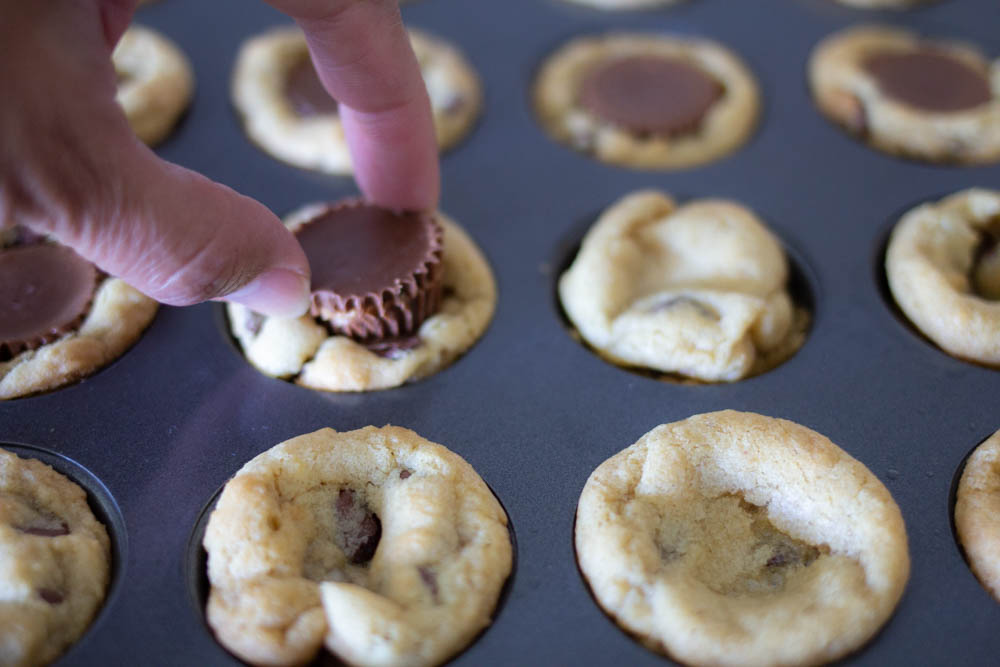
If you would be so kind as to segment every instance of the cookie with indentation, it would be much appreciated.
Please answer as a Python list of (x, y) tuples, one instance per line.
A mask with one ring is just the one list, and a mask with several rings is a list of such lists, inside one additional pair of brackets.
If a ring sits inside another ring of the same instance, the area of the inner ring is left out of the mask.
[(0, 613), (0, 664), (10, 667), (43, 665), (53, 661), (84, 633), (103, 602), (109, 581), (110, 545), (106, 529), (94, 516), (87, 503), (85, 492), (75, 483), (38, 460), (21, 458), (0, 448)]
[(760, 103), (757, 85), (751, 72), (734, 53), (718, 43), (695, 37), (619, 33), (574, 39), (544, 61), (534, 85), (534, 105), (539, 121), (552, 138), (608, 163), (639, 168), (662, 169), (690, 167), (721, 158), (743, 144), (756, 126)]
[(1000, 160), (1000, 65), (986, 57), (977, 47), (963, 42), (928, 39), (907, 30), (893, 27), (859, 26), (833, 34), (818, 44), (809, 59), (809, 80), (815, 102), (826, 116), (852, 134), (885, 152), (925, 161), (976, 164)]
[(890, 617), (904, 590), (909, 571), (907, 539), (901, 513), (884, 485), (863, 465), (820, 434), (792, 422), (749, 413), (722, 410), (654, 428), (633, 445), (605, 461), (592, 473), (581, 494), (576, 515), (575, 540), (579, 566), (601, 608), (647, 646), (683, 663), (695, 665), (784, 665), (825, 663), (852, 652), (869, 640)]
[(132, 25), (126, 31), (113, 51), (112, 58), (118, 81), (117, 100), (123, 109), (134, 132), (145, 143), (152, 146), (166, 138), (190, 103), (194, 86), (194, 78), (190, 64), (181, 50), (171, 41), (159, 33), (147, 27)]
[(676, 374), (705, 381), (732, 381), (771, 369), (792, 355), (803, 343), (809, 316), (788, 294), (788, 265), (780, 242), (752, 212), (735, 202), (714, 199), (694, 201), (680, 206), (669, 196), (652, 190), (632, 193), (609, 207), (589, 230), (574, 261), (559, 280), (559, 296), (566, 315), (587, 344), (613, 363)]
[[(250, 362), (267, 375), (291, 380), (311, 388), (330, 391), (363, 391), (389, 388), (433, 374), (458, 358), (483, 334), (492, 317), (496, 302), (496, 287), (490, 268), (478, 247), (458, 225), (441, 213), (433, 213), (433, 225), (418, 224), (424, 215), (383, 212), (387, 216), (362, 217), (355, 221), (364, 224), (379, 220), (386, 222), (385, 235), (358, 235), (351, 243), (313, 244), (314, 239), (302, 238), (313, 270), (313, 312), (294, 319), (266, 317), (238, 304), (228, 304), (230, 328)], [(311, 204), (286, 217), (286, 224), (292, 231), (307, 230), (311, 221), (331, 215), (331, 204)], [(352, 288), (342, 284), (344, 294), (332, 299), (330, 290), (316, 281), (341, 284), (343, 278), (357, 284)], [(408, 231), (406, 243), (391, 230)], [(403, 267), (403, 274), (392, 278), (388, 273)], [(351, 297), (345, 293), (352, 290), (365, 293)], [(410, 243), (418, 245), (414, 255)]]
[(954, 514), (956, 531), (972, 570), (980, 581), (996, 599), (1000, 602), (1000, 430), (978, 446), (967, 461), (958, 486)]
[[(350, 174), (353, 170), (336, 101), (330, 98), (320, 81), (311, 61), (303, 33), (296, 27), (278, 27), (253, 38), (242, 46), (238, 55), (232, 82), (233, 102), (243, 121), (247, 134), (258, 146), (276, 158), (294, 165), (339, 174)], [(481, 110), (483, 93), (477, 75), (461, 53), (451, 45), (422, 31), (409, 29), (411, 44), (417, 58), (429, 96), (439, 149), (444, 150), (458, 143), (471, 129)]]
[(960, 358), (992, 365), (1000, 365), (1000, 226), (1000, 191), (970, 188), (940, 200), (918, 206), (904, 215), (893, 229), (886, 253), (885, 268), (891, 293), (904, 314), (920, 331), (948, 353)]
[(339, 433), (328, 428), (288, 440), (250, 460), (226, 485), (208, 523), (204, 541), (211, 587), (206, 616), (220, 642), (235, 654), (253, 664), (288, 665), (308, 663), (324, 646), (348, 665), (436, 665), (462, 649), (488, 625), (512, 566), (512, 549), (505, 512), (475, 470), (458, 455), (403, 428), (388, 426)]
[(136, 341), (155, 315), (158, 304), (118, 279), (106, 276), (70, 249), (16, 225), (0, 232), (0, 400), (14, 398), (54, 389), (87, 376), (119, 357)]

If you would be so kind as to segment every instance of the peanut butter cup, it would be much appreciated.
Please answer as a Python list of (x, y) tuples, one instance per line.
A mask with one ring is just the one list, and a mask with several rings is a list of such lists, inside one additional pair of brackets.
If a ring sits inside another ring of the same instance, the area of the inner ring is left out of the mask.
[(442, 261), (443, 231), (431, 213), (392, 212), (357, 200), (331, 205), (297, 228), (295, 233), (307, 256), (312, 272), (312, 315), (324, 321), (335, 332), (368, 343), (390, 338), (404, 338), (415, 333), (423, 321), (438, 310), (441, 298), (443, 271)]
[(292, 106), (299, 115), (305, 117), (328, 114), (336, 114), (338, 110), (338, 103), (327, 92), (322, 84), (309, 55), (305, 54), (288, 72), (285, 87), (285, 93)]
[(867, 58), (863, 63), (865, 70), (874, 77), (883, 93), (899, 102), (923, 111), (936, 112), (954, 112), (970, 110), (989, 102), (992, 98), (989, 81), (985, 72), (941, 50), (927, 47), (921, 47), (911, 51), (889, 51), (877, 52)]
[(97, 269), (66, 246), (47, 243), (35, 243), (10, 247), (0, 250), (0, 359), (12, 357), (27, 349), (34, 349), (54, 340), (78, 327), (90, 307), (98, 279)]
[(690, 133), (697, 130), (707, 112), (723, 94), (724, 88), (718, 81), (702, 69), (678, 58), (651, 56), (634, 56), (612, 60), (596, 67), (587, 74), (581, 84), (579, 100), (582, 106), (603, 120), (638, 134), (677, 135)]

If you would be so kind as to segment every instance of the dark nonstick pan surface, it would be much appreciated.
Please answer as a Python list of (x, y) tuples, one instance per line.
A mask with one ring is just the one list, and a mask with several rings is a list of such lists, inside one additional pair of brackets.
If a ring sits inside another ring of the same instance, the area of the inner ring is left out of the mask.
[[(266, 377), (247, 364), (229, 338), (219, 305), (162, 309), (139, 343), (115, 363), (85, 381), (52, 393), (0, 404), (0, 443), (46, 449), (29, 451), (83, 482), (115, 541), (114, 581), (104, 609), (85, 637), (66, 654), (60, 665), (224, 665), (238, 662), (215, 642), (200, 612), (204, 589), (199, 518), (220, 487), (247, 459), (290, 437), (328, 425), (339, 430), (390, 423), (405, 426), (459, 453), (475, 467), (505, 505), (517, 536), (517, 569), (493, 626), (453, 662), (457, 665), (660, 665), (667, 661), (634, 642), (598, 609), (577, 570), (572, 543), (573, 512), (590, 471), (656, 425), (727, 407), (791, 419), (826, 435), (869, 467), (890, 489), (906, 519), (913, 565), (911, 581), (895, 616), (869, 645), (846, 661), (852, 664), (993, 664), (1000, 653), (1000, 608), (972, 576), (952, 535), (951, 485), (971, 448), (1000, 427), (1000, 372), (953, 359), (914, 332), (890, 305), (881, 268), (886, 236), (898, 216), (914, 204), (972, 186), (996, 186), (1000, 167), (959, 168), (904, 161), (871, 150), (826, 122), (811, 104), (804, 73), (809, 52), (819, 39), (853, 23), (877, 21), (974, 41), (992, 55), (1000, 54), (1000, 5), (990, 0), (952, 0), (904, 12), (862, 12), (824, 0), (696, 0), (656, 11), (605, 13), (551, 0), (422, 0), (403, 6), (404, 20), (459, 45), (485, 82), (486, 109), (473, 134), (443, 157), (443, 209), (471, 233), (492, 263), (499, 286), (498, 311), (484, 338), (453, 366), (419, 383), (376, 393), (328, 395)], [(807, 343), (793, 358), (769, 373), (733, 384), (695, 385), (660, 381), (607, 364), (570, 337), (556, 301), (555, 282), (598, 212), (629, 191), (658, 187), (682, 199), (727, 196), (754, 209), (784, 241), (814, 312)], [(679, 172), (642, 172), (603, 165), (550, 141), (532, 117), (530, 91), (534, 73), (546, 55), (572, 36), (611, 30), (669, 31), (709, 36), (739, 52), (759, 78), (764, 102), (761, 126), (745, 148), (711, 165)], [(185, 119), (158, 153), (259, 199), (280, 215), (305, 202), (354, 195), (354, 181), (307, 172), (276, 162), (248, 142), (229, 102), (229, 78), (238, 46), (248, 37), (287, 19), (252, 0), (165, 0), (139, 9), (136, 19), (174, 39), (191, 59), (197, 79), (197, 95)]]

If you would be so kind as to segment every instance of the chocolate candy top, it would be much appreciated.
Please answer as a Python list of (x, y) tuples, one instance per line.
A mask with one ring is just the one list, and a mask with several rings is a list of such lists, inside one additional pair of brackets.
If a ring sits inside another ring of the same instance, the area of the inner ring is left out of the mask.
[(67, 247), (45, 243), (17, 246), (0, 250), (0, 356), (17, 354), (26, 349), (34, 349), (70, 331), (79, 324), (89, 308), (96, 287), (98, 275), (96, 268)]
[(320, 80), (310, 57), (306, 55), (288, 71), (285, 87), (285, 93), (292, 106), (300, 116), (311, 116), (327, 114), (336, 114), (338, 110), (338, 103), (327, 93)]
[(632, 132), (642, 134), (677, 135), (696, 131), (708, 111), (724, 92), (723, 86), (704, 70), (678, 58), (655, 56), (631, 56), (610, 61), (596, 67), (584, 77), (580, 89), (580, 104), (602, 120)]
[(945, 52), (927, 47), (921, 47), (911, 51), (887, 51), (875, 53), (864, 60), (863, 65), (866, 71), (873, 76), (884, 93), (899, 102), (923, 111), (938, 112), (951, 112), (968, 110), (989, 102), (992, 98), (989, 82), (985, 72)]
[(308, 258), (312, 273), (312, 314), (327, 321), (335, 331), (361, 339), (403, 336), (412, 332), (439, 306), (442, 283), (441, 253), (443, 245), (442, 230), (432, 215), (416, 213), (398, 213), (356, 201), (333, 206), (298, 228), (296, 235)]

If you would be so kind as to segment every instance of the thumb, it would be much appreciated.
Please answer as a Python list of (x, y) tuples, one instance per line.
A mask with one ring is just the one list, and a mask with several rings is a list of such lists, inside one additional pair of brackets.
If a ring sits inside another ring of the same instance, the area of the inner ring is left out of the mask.
[(161, 160), (131, 137), (131, 150), (118, 152), (121, 161), (114, 170), (103, 173), (118, 183), (101, 188), (102, 196), (88, 206), (84, 215), (73, 217), (47, 231), (107, 272), (116, 275), (154, 299), (172, 305), (188, 305), (211, 299), (237, 302), (261, 313), (285, 318), (304, 314), (309, 304), (309, 270), (307, 260), (295, 238), (265, 206), (196, 173)]
[[(131, 0), (108, 0), (104, 2), (4, 2), (0, 27), (0, 42), (10, 53), (0, 59), (0, 90), (17, 104), (0, 105), (0, 218), (47, 232), (107, 272), (119, 276), (154, 299), (178, 306), (213, 299), (229, 299), (269, 315), (292, 316), (303, 313), (308, 305), (309, 273), (307, 258), (291, 233), (263, 205), (190, 171), (161, 160), (135, 137), (114, 97), (114, 73), (106, 47), (131, 8)], [(56, 43), (60, 48), (41, 48)]]

